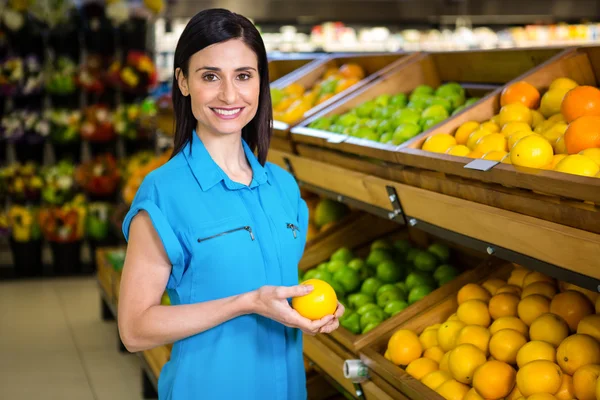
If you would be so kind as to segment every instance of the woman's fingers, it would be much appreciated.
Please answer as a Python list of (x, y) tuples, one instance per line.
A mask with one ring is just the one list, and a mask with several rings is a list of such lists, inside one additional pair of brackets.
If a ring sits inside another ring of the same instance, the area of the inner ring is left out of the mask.
[(345, 313), (345, 309), (344, 305), (338, 302), (338, 306), (334, 315), (337, 319), (341, 318), (344, 314)]
[(298, 285), (294, 286), (289, 287), (285, 286), (280, 286), (275, 289), (275, 295), (280, 299), (286, 299), (296, 297), (300, 297), (309, 294), (313, 289), (313, 285)]

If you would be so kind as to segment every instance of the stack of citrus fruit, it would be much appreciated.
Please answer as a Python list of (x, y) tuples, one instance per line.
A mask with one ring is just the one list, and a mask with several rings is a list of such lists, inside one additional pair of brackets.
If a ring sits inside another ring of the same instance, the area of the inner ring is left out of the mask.
[(422, 146), (423, 150), (473, 158), (480, 158), (499, 161), (517, 166), (544, 169), (590, 177), (600, 176), (600, 90), (590, 86), (580, 86), (570, 78), (555, 79), (543, 96), (533, 85), (522, 81), (511, 84), (502, 91), (500, 102), (501, 108), (498, 114), (486, 122), (468, 121), (461, 125), (453, 135), (445, 134), (437, 134), (428, 138)]
[(458, 306), (455, 313), (441, 323), (426, 327), (421, 333), (403, 329), (396, 331), (389, 340), (385, 357), (396, 365), (403, 366), (406, 372), (447, 399), (567, 399), (594, 400), (600, 392), (600, 294), (573, 285), (557, 281), (545, 275), (516, 266), (507, 281), (500, 279), (490, 279), (480, 284), (471, 283), (461, 288), (457, 295)]
[(323, 75), (312, 88), (308, 89), (298, 83), (293, 83), (283, 89), (275, 88), (271, 88), (272, 103), (274, 110), (274, 119), (290, 124), (299, 121), (307, 111), (331, 98), (335, 95), (353, 86), (365, 77), (365, 72), (359, 64), (347, 63), (338, 68), (328, 68)]

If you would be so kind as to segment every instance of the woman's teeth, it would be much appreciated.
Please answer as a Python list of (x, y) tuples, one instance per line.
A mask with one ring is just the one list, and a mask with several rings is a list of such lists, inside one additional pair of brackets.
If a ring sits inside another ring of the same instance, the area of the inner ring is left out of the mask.
[(242, 109), (240, 108), (230, 110), (216, 109), (217, 108), (213, 109), (218, 114), (227, 116), (236, 114)]

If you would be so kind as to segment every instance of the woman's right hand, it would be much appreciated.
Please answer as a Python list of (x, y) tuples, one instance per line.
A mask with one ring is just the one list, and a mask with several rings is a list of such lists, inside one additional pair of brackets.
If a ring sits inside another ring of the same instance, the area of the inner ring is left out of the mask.
[(288, 299), (290, 298), (303, 296), (309, 294), (314, 288), (309, 285), (298, 285), (289, 287), (283, 286), (264, 286), (251, 293), (254, 295), (253, 308), (255, 313), (279, 322), (288, 327), (297, 328), (310, 335), (314, 335), (318, 333), (320, 329), (334, 319), (334, 315), (328, 315), (319, 320), (313, 321), (302, 316), (290, 306)]

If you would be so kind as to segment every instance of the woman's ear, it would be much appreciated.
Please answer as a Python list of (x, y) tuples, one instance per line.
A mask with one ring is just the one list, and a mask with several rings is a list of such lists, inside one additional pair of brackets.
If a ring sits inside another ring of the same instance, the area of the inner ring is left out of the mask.
[(177, 68), (175, 72), (175, 76), (176, 75), (179, 88), (183, 96), (186, 97), (189, 95), (189, 91), (188, 84), (187, 80), (181, 68)]

